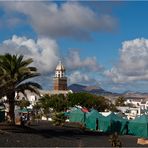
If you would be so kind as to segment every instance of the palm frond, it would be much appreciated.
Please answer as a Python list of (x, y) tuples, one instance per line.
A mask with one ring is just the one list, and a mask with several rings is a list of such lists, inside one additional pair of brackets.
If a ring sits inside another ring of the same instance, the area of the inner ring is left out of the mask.
[(22, 75), (23, 76), (20, 75), (17, 82), (17, 85), (24, 81), (29, 79), (32, 78), (36, 77), (40, 75), (39, 73), (34, 73), (30, 74)]
[[(32, 58), (31, 58), (24, 60), (23, 59), (23, 55), (12, 55), (8, 53), (4, 55), (0, 55), (0, 90), (4, 90), (2, 94), (4, 94), (9, 91), (12, 91), (12, 88), (17, 90), (19, 89), (22, 91), (26, 89), (29, 89), (33, 91), (33, 90), (38, 93), (36, 90), (39, 89), (41, 89), (41, 86), (38, 84), (33, 82), (29, 82), (23, 83), (22, 82), (40, 75), (41, 74), (37, 73), (37, 68), (35, 67), (29, 66), (31, 67), (27, 66), (33, 62)], [(12, 87), (11, 89), (9, 88)]]
[(21, 63), (23, 59), (23, 57), (25, 56), (21, 55), (19, 56), (17, 61), (19, 62), (17, 63)]
[(31, 81), (24, 83), (23, 83), (17, 86), (17, 87), (28, 86), (32, 86), (38, 89), (42, 89), (41, 85), (35, 82), (29, 82)]
[(29, 70), (33, 72), (36, 72), (37, 70), (37, 68), (35, 67), (28, 67)]
[(30, 59), (23, 60), (20, 65), (20, 67), (25, 67), (32, 63), (33, 61), (33, 59), (32, 58), (28, 58)]
[(41, 85), (37, 84), (39, 83), (31, 82), (28, 82), (21, 84), (16, 87), (16, 91), (19, 92), (24, 92), (24, 90), (28, 90), (37, 94), (40, 95), (39, 89), (42, 89)]
[(13, 86), (14, 82), (13, 80), (5, 81), (4, 79), (0, 81), (1, 82), (0, 87), (0, 98), (6, 95), (6, 94), (11, 92), (14, 91), (14, 84)]

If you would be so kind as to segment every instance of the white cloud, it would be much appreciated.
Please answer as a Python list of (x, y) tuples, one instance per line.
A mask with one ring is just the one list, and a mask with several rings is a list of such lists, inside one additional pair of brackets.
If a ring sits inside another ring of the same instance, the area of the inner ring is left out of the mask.
[[(59, 56), (59, 51), (57, 43), (53, 40), (45, 37), (39, 38), (35, 41), (36, 40), (26, 38), (25, 36), (21, 37), (14, 35), (13, 34), (12, 38), (4, 41), (0, 44), (0, 54), (8, 53), (13, 54), (20, 54), (24, 55), (25, 58), (33, 58), (34, 62), (33, 61), (33, 66), (36, 66), (41, 74), (42, 77), (39, 78), (39, 80), (44, 82), (45, 81), (43, 77), (49, 78), (54, 72), (56, 66), (58, 62), (60, 55)], [(88, 75), (89, 72), (97, 72), (101, 70), (102, 68), (97, 62), (95, 57), (87, 57), (83, 59), (81, 59), (79, 52), (74, 50), (70, 50), (70, 51), (67, 55), (67, 57), (64, 57), (64, 64), (68, 73), (72, 73), (68, 76), (70, 80), (70, 83), (80, 82), (85, 83), (89, 83), (87, 82), (93, 83), (96, 81)], [(87, 74), (84, 72), (87, 71)], [(51, 83), (53, 82), (48, 82)]]
[[(36, 41), (32, 39), (28, 39), (24, 36), (25, 37), (21, 37), (14, 35), (13, 34), (12, 39), (5, 40), (1, 45), (0, 43), (0, 52), (1, 54), (5, 53), (18, 54), (23, 54), (25, 58), (26, 57), (30, 57), (33, 58), (35, 67), (38, 67), (40, 72), (53, 72), (59, 59), (59, 52), (57, 43), (53, 40), (49, 38), (44, 37), (40, 38), (39, 37)], [(95, 71), (99, 71), (103, 68), (97, 63), (97, 61), (95, 57), (87, 57), (83, 59), (81, 59), (79, 52), (71, 49), (67, 56), (64, 57), (64, 58), (66, 69), (71, 70), (75, 70), (79, 69)]]
[(70, 77), (69, 75), (69, 80), (70, 84), (77, 83), (91, 83), (95, 80), (91, 78), (88, 76), (89, 75), (82, 73), (84, 72), (77, 71), (73, 71), (75, 72), (71, 73)]
[(82, 69), (86, 69), (88, 72), (88, 70), (95, 71), (100, 71), (102, 70), (102, 66), (101, 65), (97, 63), (96, 57), (87, 57), (82, 60), (80, 56), (79, 52), (73, 49), (71, 49), (68, 54), (65, 58), (66, 67), (69, 69), (73, 70), (76, 69), (80, 69), (78, 68)]
[[(86, 6), (84, 6), (77, 2), (68, 2), (62, 3), (59, 5), (55, 3), (43, 2), (26, 2), (19, 1), (15, 2), (1, 2), (1, 4), (9, 16), (9, 20), (10, 18), (12, 21), (11, 16), (16, 17), (14, 12), (17, 12), (26, 16), (28, 21), (32, 26), (36, 32), (40, 35), (48, 36), (53, 37), (74, 37), (79, 38), (86, 39), (90, 37), (91, 32), (96, 32), (101, 30), (106, 31), (110, 31), (115, 28), (117, 24), (115, 18), (114, 18), (107, 14), (98, 14), (90, 8), (85, 5)], [(22, 18), (18, 15), (20, 20)], [(25, 20), (26, 22), (26, 17)]]
[(119, 63), (110, 70), (106, 71), (105, 74), (109, 77), (115, 82), (126, 82), (135, 81), (148, 80), (148, 39), (140, 38), (140, 40), (139, 38), (132, 40), (123, 42), (122, 44), (122, 48), (120, 50), (120, 56)]
[(57, 63), (59, 58), (58, 59), (59, 55), (58, 46), (55, 41), (49, 38), (38, 38), (37, 41), (36, 41), (32, 39), (28, 39), (25, 37), (19, 37), (15, 35), (13, 35), (12, 39), (5, 40), (1, 45), (0, 43), (0, 52), (1, 54), (4, 53), (19, 54), (23, 54), (25, 58), (26, 56), (27, 58), (29, 57), (33, 58), (34, 61), (33, 64), (35, 66), (39, 69), (39, 72), (44, 73), (53, 71)]

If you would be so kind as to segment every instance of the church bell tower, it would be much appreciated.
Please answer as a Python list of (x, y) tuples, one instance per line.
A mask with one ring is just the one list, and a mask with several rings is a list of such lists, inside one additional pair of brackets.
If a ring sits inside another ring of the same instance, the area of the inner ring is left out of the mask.
[(53, 79), (54, 85), (54, 90), (57, 91), (63, 91), (67, 90), (67, 77), (65, 75), (65, 71), (66, 71), (62, 63), (61, 62), (60, 60), (59, 63), (56, 68), (55, 73), (55, 75)]

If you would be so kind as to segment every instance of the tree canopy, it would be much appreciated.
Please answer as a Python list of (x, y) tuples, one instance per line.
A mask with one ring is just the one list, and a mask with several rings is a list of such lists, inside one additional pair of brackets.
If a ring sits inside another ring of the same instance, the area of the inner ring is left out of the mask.
[(47, 95), (47, 94), (42, 97), (41, 98), (39, 101), (40, 106), (45, 109), (53, 108), (53, 111), (57, 112), (61, 112), (64, 111), (70, 107), (74, 107), (75, 105), (79, 105), (83, 107), (85, 107), (89, 109), (94, 108), (99, 111), (112, 110), (116, 109), (115, 108), (115, 107), (111, 102), (111, 101), (106, 98), (102, 96), (97, 96), (92, 94), (86, 93), (70, 93), (65, 96), (61, 94), (57, 95)]
[(115, 105), (118, 106), (125, 106), (124, 102), (125, 100), (123, 96), (118, 97), (115, 101)]
[(93, 107), (94, 108), (99, 111), (105, 111), (107, 109), (109, 110), (110, 109), (111, 101), (106, 98), (102, 96), (99, 96), (92, 94), (81, 92), (79, 93), (70, 93), (67, 95), (68, 101), (70, 106), (79, 105), (83, 107), (85, 107), (89, 109)]
[(19, 105), (21, 109), (26, 108), (30, 105), (30, 103), (27, 99), (26, 101), (24, 97), (22, 100), (18, 101), (18, 107)]
[(14, 115), (15, 97), (15, 93), (17, 92), (17, 93), (21, 92), (21, 93), (25, 94), (25, 90), (28, 90), (33, 92), (37, 94), (39, 94), (38, 88), (39, 89), (41, 89), (41, 86), (37, 83), (29, 81), (25, 81), (27, 80), (34, 77), (39, 76), (39, 73), (37, 73), (37, 69), (36, 67), (28, 66), (34, 61), (30, 58), (26, 59), (21, 55), (16, 55), (6, 54), (4, 55), (0, 55), (0, 83), (1, 81), (0, 88), (1, 92), (2, 92), (0, 97), (5, 96), (7, 96), (8, 101), (9, 105), (9, 119), (11, 123), (14, 123), (15, 116)]

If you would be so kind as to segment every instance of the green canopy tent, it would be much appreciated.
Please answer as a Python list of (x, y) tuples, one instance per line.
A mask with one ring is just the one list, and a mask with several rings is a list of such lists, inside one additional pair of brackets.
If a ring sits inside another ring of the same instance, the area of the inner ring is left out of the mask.
[(77, 107), (70, 107), (68, 111), (64, 112), (64, 114), (67, 118), (68, 117), (70, 116), (70, 112), (71, 112), (78, 109)]
[(101, 119), (106, 117), (104, 117), (104, 116), (100, 114), (97, 110), (93, 109), (92, 108), (91, 112), (87, 113), (86, 116), (86, 120), (85, 125), (86, 123), (86, 128), (90, 129), (91, 130), (99, 130), (100, 122)]
[(117, 115), (112, 112), (111, 114), (106, 117), (101, 119), (100, 122), (100, 130), (102, 130), (104, 132), (112, 133), (117, 132), (119, 134), (127, 134), (128, 126), (128, 120), (124, 119), (121, 117)]
[(24, 109), (19, 109), (18, 112), (21, 113), (28, 113), (32, 111), (32, 109), (22, 108)]
[(70, 112), (64, 112), (64, 116), (69, 117)]
[(84, 112), (80, 109), (75, 109), (77, 110), (72, 110), (69, 114), (69, 121), (72, 122), (78, 122), (84, 124), (85, 123), (86, 113)]
[(143, 115), (139, 117), (138, 117), (133, 120), (129, 121), (128, 128), (129, 130), (129, 134), (133, 134), (133, 135), (141, 137), (146, 137), (144, 138), (148, 137), (148, 115)]

